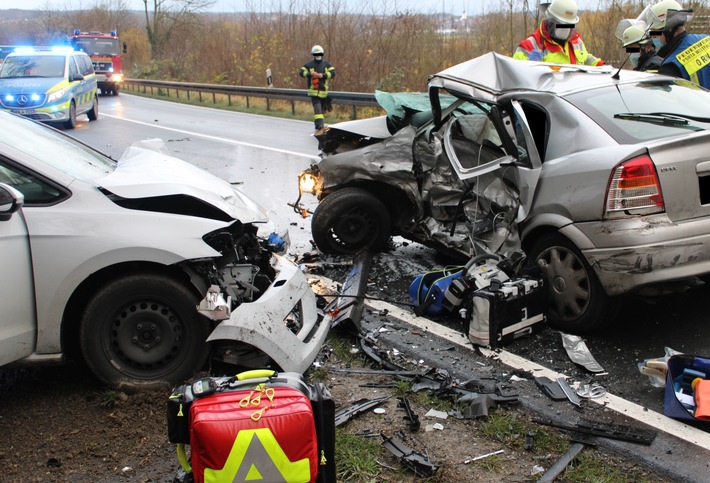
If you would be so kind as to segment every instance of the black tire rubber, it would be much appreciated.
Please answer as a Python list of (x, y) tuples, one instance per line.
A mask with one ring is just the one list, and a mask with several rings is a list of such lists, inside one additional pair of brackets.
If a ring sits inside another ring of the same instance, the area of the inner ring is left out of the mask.
[(549, 296), (548, 321), (550, 325), (562, 331), (577, 334), (589, 333), (600, 329), (612, 321), (620, 309), (621, 301), (620, 297), (610, 297), (603, 289), (595, 273), (577, 247), (565, 237), (557, 233), (547, 233), (533, 242), (527, 254), (530, 260), (542, 266), (543, 282)]
[(119, 88), (118, 86), (114, 86), (116, 87), (112, 88), (111, 93), (112, 96), (118, 96), (119, 94)]
[(92, 109), (87, 112), (87, 116), (90, 122), (91, 121), (96, 121), (98, 118), (99, 109), (98, 102), (98, 95), (95, 95), (94, 97)]
[(63, 125), (65, 129), (74, 129), (76, 126), (76, 105), (74, 100), (72, 100), (70, 104), (69, 116), (69, 120), (65, 121)]
[(208, 357), (210, 348), (206, 340), (210, 330), (209, 322), (198, 314), (196, 308), (197, 296), (182, 284), (170, 278), (155, 274), (133, 274), (115, 280), (102, 287), (89, 301), (82, 317), (80, 332), (80, 346), (87, 366), (102, 382), (113, 388), (132, 389), (171, 387), (184, 381), (202, 367)]
[(390, 214), (384, 204), (372, 194), (359, 188), (344, 188), (327, 196), (320, 202), (313, 215), (311, 226), (313, 239), (317, 246), (323, 253), (334, 254), (353, 254), (363, 249), (380, 250), (386, 243), (392, 230)]

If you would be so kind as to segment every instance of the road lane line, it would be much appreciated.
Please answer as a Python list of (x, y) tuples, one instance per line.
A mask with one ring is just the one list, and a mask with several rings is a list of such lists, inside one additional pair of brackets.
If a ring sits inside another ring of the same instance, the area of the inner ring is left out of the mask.
[(123, 117), (102, 113), (102, 116), (151, 127), (166, 130), (183, 134), (191, 135), (211, 140), (237, 145), (261, 149), (294, 156), (304, 157), (313, 160), (319, 160), (318, 156), (305, 154), (297, 152), (279, 149), (266, 146), (243, 142), (225, 138), (198, 133), (190, 131), (167, 127), (149, 123), (127, 119)]
[[(706, 450), (710, 449), (710, 434), (624, 399), (608, 392), (603, 398), (596, 398), (590, 400), (616, 412), (650, 426), (657, 430), (672, 435)], [(386, 310), (388, 315), (396, 318), (425, 331), (474, 352), (473, 345), (462, 332), (451, 329), (426, 318), (417, 316), (411, 312), (390, 303), (378, 300), (365, 299), (365, 305), (378, 312)], [(564, 374), (557, 372), (504, 350), (497, 352), (481, 348), (481, 352), (487, 357), (494, 358), (513, 368), (528, 371), (539, 377), (544, 376), (554, 380), (560, 377), (569, 377)], [(336, 282), (325, 277), (315, 276), (333, 291), (337, 293), (337, 286)]]

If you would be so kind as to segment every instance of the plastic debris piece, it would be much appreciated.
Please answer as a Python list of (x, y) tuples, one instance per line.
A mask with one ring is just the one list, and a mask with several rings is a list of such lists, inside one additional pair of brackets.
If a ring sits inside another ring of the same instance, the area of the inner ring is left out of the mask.
[(441, 419), (445, 419), (444, 420), (448, 418), (448, 413), (442, 411), (434, 410), (436, 409), (431, 409), (424, 415), (427, 417), (432, 417)]
[(542, 466), (538, 465), (534, 465), (531, 471), (531, 476), (536, 476), (534, 475), (540, 474), (545, 472), (545, 470)]
[(376, 408), (372, 411), (376, 414), (385, 414), (386, 412), (387, 411), (383, 408)]
[(577, 391), (577, 395), (584, 398), (594, 399), (602, 397), (606, 395), (606, 391), (601, 385), (594, 383), (590, 384), (584, 384), (580, 385)]
[(400, 463), (407, 468), (415, 472), (418, 476), (430, 477), (435, 475), (439, 469), (438, 465), (432, 464), (427, 457), (406, 446), (402, 441), (396, 438), (388, 438), (382, 433), (383, 440), (383, 446), (399, 459)]
[(583, 367), (593, 373), (606, 372), (603, 368), (594, 358), (582, 338), (576, 335), (561, 333), (563, 345), (570, 359), (573, 362)]
[(487, 458), (495, 455), (504, 453), (504, 451), (505, 450), (501, 449), (496, 451), (477, 456), (473, 458), (469, 459), (463, 461), (463, 464), (469, 464), (472, 462)]

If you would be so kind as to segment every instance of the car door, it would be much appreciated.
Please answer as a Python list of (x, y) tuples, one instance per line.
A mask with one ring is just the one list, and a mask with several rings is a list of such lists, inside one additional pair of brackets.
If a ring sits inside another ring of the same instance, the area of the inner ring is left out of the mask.
[(69, 78), (71, 87), (72, 96), (75, 100), (77, 113), (83, 113), (87, 108), (86, 95), (87, 87), (86, 89), (87, 84), (85, 79), (79, 80), (72, 80), (80, 78), (82, 75), (78, 66), (76, 57), (72, 55), (67, 57)]
[(35, 350), (36, 330), (34, 292), (29, 240), (29, 236), (22, 211), (23, 195), (18, 191), (0, 182), (0, 263), (3, 268), (0, 274), (0, 309), (3, 313), (0, 317), (0, 365), (4, 365), (32, 354)]

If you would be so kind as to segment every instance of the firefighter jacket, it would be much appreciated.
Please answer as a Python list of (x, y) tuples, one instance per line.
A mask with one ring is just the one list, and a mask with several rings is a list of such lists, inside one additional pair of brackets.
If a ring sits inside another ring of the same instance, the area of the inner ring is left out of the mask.
[(539, 28), (531, 35), (520, 43), (514, 53), (513, 58), (523, 60), (531, 60), (565, 64), (580, 64), (593, 66), (604, 65), (603, 61), (589, 53), (586, 48), (581, 35), (575, 31), (572, 32), (570, 38), (562, 45), (555, 42), (549, 34), (543, 21)]
[[(326, 98), (328, 94), (329, 80), (335, 77), (335, 69), (329, 62), (324, 59), (318, 61), (314, 59), (305, 64), (300, 70), (299, 75), (307, 79), (308, 95), (321, 98)], [(324, 75), (322, 78), (312, 77), (313, 71)]]
[(683, 79), (689, 80), (710, 90), (710, 37), (706, 34), (690, 34), (684, 33), (675, 38), (673, 43), (671, 52), (666, 56), (660, 70), (661, 73), (667, 73), (671, 70), (663, 68), (671, 64), (676, 67), (677, 71)]

